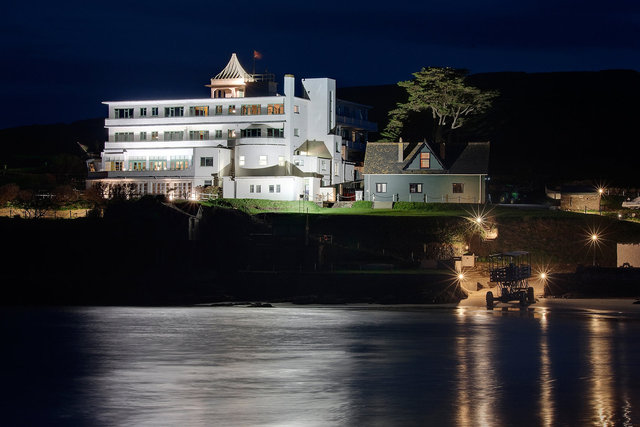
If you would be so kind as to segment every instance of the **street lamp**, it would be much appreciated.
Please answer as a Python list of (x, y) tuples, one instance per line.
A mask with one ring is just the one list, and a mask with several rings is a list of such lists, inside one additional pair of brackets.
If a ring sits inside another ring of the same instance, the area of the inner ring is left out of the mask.
[(598, 187), (598, 192), (599, 196), (598, 201), (599, 209), (599, 213), (601, 216), (601, 202), (602, 196), (604, 192), (604, 190), (601, 186), (599, 189)]
[(596, 248), (598, 240), (598, 235), (594, 233), (594, 234), (591, 235), (591, 239), (593, 247), (593, 265), (595, 268), (596, 262), (595, 264), (596, 256)]

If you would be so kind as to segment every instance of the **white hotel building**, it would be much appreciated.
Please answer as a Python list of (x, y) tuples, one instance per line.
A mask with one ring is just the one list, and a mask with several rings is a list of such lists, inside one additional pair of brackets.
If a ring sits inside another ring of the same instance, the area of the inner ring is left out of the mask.
[(293, 75), (284, 75), (284, 94), (277, 94), (273, 75), (251, 74), (245, 72), (234, 53), (227, 66), (210, 81), (211, 98), (104, 102), (108, 107), (108, 118), (104, 121), (109, 135), (100, 159), (89, 165), (88, 187), (99, 181), (108, 186), (118, 184), (135, 184), (138, 194), (162, 194), (177, 198), (195, 197), (197, 187), (221, 186), (224, 198), (257, 198), (279, 200), (298, 200), (303, 197), (309, 200), (331, 199), (333, 192), (354, 181), (354, 164), (345, 159), (345, 154), (355, 146), (351, 142), (366, 143), (367, 132), (376, 130), (376, 126), (367, 120), (368, 106), (337, 100), (335, 80), (324, 78), (302, 79), (303, 97), (294, 97), (295, 81)]

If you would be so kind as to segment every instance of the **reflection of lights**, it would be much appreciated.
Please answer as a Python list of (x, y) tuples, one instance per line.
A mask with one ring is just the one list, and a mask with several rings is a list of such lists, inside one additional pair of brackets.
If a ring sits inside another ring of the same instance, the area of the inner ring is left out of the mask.
[(618, 213), (620, 214), (617, 215), (619, 220), (620, 219), (622, 218), (622, 214)]

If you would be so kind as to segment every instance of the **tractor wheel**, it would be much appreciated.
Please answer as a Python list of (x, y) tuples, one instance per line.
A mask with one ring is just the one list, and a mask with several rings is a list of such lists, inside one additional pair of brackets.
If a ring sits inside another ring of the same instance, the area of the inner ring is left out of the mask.
[(494, 299), (493, 294), (490, 290), (486, 295), (486, 300), (487, 308), (493, 308), (494, 303)]
[(527, 299), (529, 304), (531, 304), (535, 303), (534, 287), (528, 287), (527, 290)]
[(519, 301), (521, 306), (526, 306), (527, 304), (527, 295), (525, 292), (521, 292), (519, 296)]

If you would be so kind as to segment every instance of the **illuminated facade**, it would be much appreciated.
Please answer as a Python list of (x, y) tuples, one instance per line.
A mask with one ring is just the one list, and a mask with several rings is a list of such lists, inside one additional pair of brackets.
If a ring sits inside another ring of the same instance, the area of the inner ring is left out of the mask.
[[(321, 199), (341, 185), (354, 181), (354, 164), (344, 159), (347, 152), (341, 133), (366, 135), (367, 131), (377, 128), (365, 119), (367, 107), (336, 100), (336, 81), (326, 78), (302, 79), (303, 97), (295, 97), (295, 76), (285, 75), (283, 94), (277, 93), (273, 75), (247, 74), (233, 54), (227, 66), (206, 85), (211, 91), (211, 98), (165, 100), (104, 102), (108, 107), (108, 118), (104, 121), (109, 136), (100, 160), (90, 164), (88, 187), (100, 181), (108, 187), (117, 184), (131, 184), (139, 195), (162, 194), (177, 198), (194, 197), (199, 189), (214, 186), (221, 187), (225, 198), (258, 198), (278, 200)], [(355, 106), (364, 110), (358, 121), (338, 113)]]
[(365, 200), (376, 202), (395, 202), (399, 201), (420, 202), (465, 203), (485, 203), (487, 192), (486, 181), (488, 174), (490, 142), (469, 142), (458, 156), (447, 156), (446, 161), (438, 156), (427, 142), (412, 143), (394, 142), (377, 142), (368, 144), (364, 166), (364, 174)]

